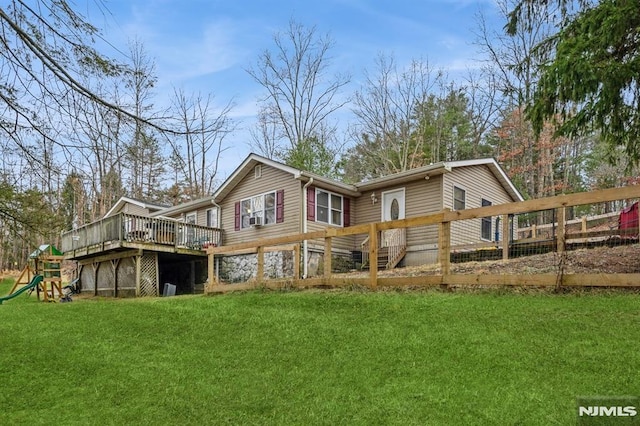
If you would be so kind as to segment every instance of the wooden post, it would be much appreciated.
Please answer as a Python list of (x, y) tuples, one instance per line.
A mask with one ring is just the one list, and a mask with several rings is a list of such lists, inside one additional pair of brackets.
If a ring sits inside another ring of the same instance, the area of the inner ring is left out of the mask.
[[(209, 289), (213, 287), (214, 284), (218, 284), (215, 281), (215, 255), (213, 254), (208, 254), (208, 275), (207, 286)], [(205, 291), (207, 290), (206, 288)]]
[(562, 254), (565, 250), (565, 240), (566, 234), (565, 229), (566, 207), (558, 208), (558, 216), (557, 239), (557, 252)]
[(155, 267), (156, 285), (156, 296), (160, 296), (161, 295), (161, 291), (160, 289), (161, 285), (160, 278), (159, 266), (158, 255), (159, 254), (155, 253), (154, 258)]
[(376, 223), (371, 223), (369, 229), (369, 259), (370, 271), (369, 286), (372, 290), (377, 288), (378, 259), (378, 232)]
[(257, 249), (257, 265), (256, 284), (257, 284), (261, 283), (264, 279), (264, 246), (258, 246)]
[(323, 262), (324, 266), (324, 273), (323, 273), (325, 284), (328, 286), (331, 278), (332, 268), (332, 237), (326, 235), (325, 239), (324, 250)]
[(534, 224), (531, 226), (532, 232), (532, 238), (534, 238), (534, 240), (537, 236), (537, 226), (538, 225)]
[[(136, 265), (136, 297), (140, 297), (140, 260), (142, 257), (141, 253), (140, 255), (136, 256), (133, 258)], [(92, 269), (94, 269), (93, 274), (94, 280), (93, 280), (95, 289), (99, 287), (95, 281), (95, 269), (92, 264)]]
[(36, 266), (36, 271), (43, 276), (43, 279), (41, 283), (43, 290), (43, 301), (47, 302), (49, 297), (48, 296), (48, 288), (47, 275), (44, 270), (44, 264), (42, 260), (43, 259), (38, 258), (35, 260)]
[[(508, 214), (502, 214), (502, 235), (503, 233), (502, 242), (502, 255), (503, 260), (508, 260), (509, 256), (509, 247), (511, 232), (510, 233), (511, 227)], [(535, 233), (535, 227), (534, 230)]]
[(117, 221), (119, 222), (117, 223), (118, 229), (118, 239), (120, 242), (124, 241), (125, 237), (126, 237), (123, 232), (124, 224), (124, 213), (119, 213)]
[(587, 218), (588, 217), (584, 216), (582, 218), (581, 232), (585, 233), (586, 231), (587, 233)]
[(439, 248), (439, 261), (441, 269), (442, 275), (445, 276), (450, 274), (450, 266), (451, 244), (450, 237), (451, 239), (451, 222), (441, 222), (439, 226), (438, 246)]
[(121, 258), (117, 258), (111, 260), (114, 278), (114, 297), (118, 297), (118, 289), (119, 285), (118, 280), (118, 269)]

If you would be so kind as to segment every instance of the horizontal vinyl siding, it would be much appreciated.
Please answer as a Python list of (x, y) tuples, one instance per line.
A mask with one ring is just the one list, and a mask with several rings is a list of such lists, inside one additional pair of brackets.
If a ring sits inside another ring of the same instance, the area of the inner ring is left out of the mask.
[[(423, 180), (417, 181), (412, 183), (406, 187), (406, 217), (416, 217), (438, 212), (442, 210), (442, 175), (431, 177), (428, 181)], [(438, 239), (438, 225), (425, 226), (408, 228), (407, 233), (407, 246), (408, 250), (425, 245), (436, 244)]]
[[(342, 237), (332, 237), (332, 248), (335, 250), (341, 250), (345, 251), (360, 250), (359, 245), (356, 249), (355, 242), (355, 236), (346, 236)], [(308, 221), (307, 227), (308, 232), (311, 232), (321, 230), (335, 226), (324, 224), (326, 223)], [(324, 238), (319, 238), (321, 239), (310, 240), (307, 242), (317, 248), (324, 247)]]
[[(272, 238), (301, 232), (300, 224), (301, 218), (301, 182), (290, 174), (264, 164), (262, 164), (262, 176), (256, 179), (252, 170), (244, 178), (220, 204), (222, 212), (221, 225), (224, 230), (223, 244), (228, 245), (265, 238)], [(284, 190), (284, 222), (254, 228), (242, 229), (238, 231), (234, 231), (235, 203), (243, 199), (268, 192)]]
[[(482, 207), (481, 200), (485, 199), (496, 205), (508, 203), (513, 201), (509, 195), (486, 165), (473, 166), (456, 168), (451, 172), (444, 175), (444, 207), (453, 209), (453, 187), (458, 186), (466, 191), (466, 209)], [(481, 238), (481, 218), (454, 222), (451, 226), (451, 246), (484, 242)], [(495, 217), (492, 217), (492, 240), (495, 230)]]
[(123, 213), (142, 216), (147, 216), (149, 215), (149, 211), (148, 209), (134, 204), (128, 203), (126, 203), (123, 207), (121, 211)]
[[(382, 190), (364, 192), (355, 202), (355, 217), (352, 211), (352, 218), (356, 218), (355, 223), (360, 224), (376, 222), (380, 222), (382, 217), (382, 192), (403, 188), (405, 189), (405, 218), (422, 216), (442, 210), (442, 176), (438, 175), (426, 180), (422, 179), (404, 184), (391, 186)], [(407, 228), (407, 246), (418, 246), (426, 244), (432, 244), (437, 242), (437, 226)], [(371, 195), (374, 191), (378, 200), (374, 205), (372, 202)], [(366, 235), (357, 235), (358, 244), (365, 239)]]
[(186, 217), (195, 213), (196, 213), (196, 225), (201, 226), (207, 226), (207, 210), (214, 208), (216, 207), (212, 204), (204, 207), (199, 208), (199, 209), (177, 214), (171, 217), (177, 220), (185, 220), (186, 222)]

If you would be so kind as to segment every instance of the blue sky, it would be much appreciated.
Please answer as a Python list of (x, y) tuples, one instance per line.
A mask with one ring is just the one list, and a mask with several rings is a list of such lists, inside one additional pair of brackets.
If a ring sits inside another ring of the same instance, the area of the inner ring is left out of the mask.
[(453, 75), (477, 65), (477, 48), (472, 45), (476, 14), (481, 10), (498, 29), (503, 25), (492, 0), (325, 0), (316, 2), (297, 0), (104, 0), (109, 13), (104, 15), (94, 8), (85, 11), (92, 22), (104, 30), (105, 39), (122, 52), (127, 52), (127, 41), (136, 38), (142, 42), (148, 55), (154, 59), (159, 80), (155, 91), (157, 104), (167, 103), (173, 87), (182, 88), (188, 93), (195, 91), (214, 94), (218, 104), (225, 104), (233, 98), (235, 105), (231, 115), (239, 122), (238, 131), (227, 140), (234, 147), (223, 155), (231, 171), (248, 153), (248, 128), (253, 126), (257, 105), (256, 100), (263, 92), (260, 86), (244, 71), (255, 63), (261, 52), (272, 47), (273, 33), (286, 28), (291, 19), (308, 27), (315, 26), (319, 34), (328, 33), (335, 42), (332, 54), (336, 71), (347, 72), (352, 75), (352, 85), (346, 90), (355, 91), (362, 80), (364, 68), (374, 72), (373, 62), (378, 53), (393, 54), (399, 65), (418, 59), (428, 60), (432, 68), (441, 68)]

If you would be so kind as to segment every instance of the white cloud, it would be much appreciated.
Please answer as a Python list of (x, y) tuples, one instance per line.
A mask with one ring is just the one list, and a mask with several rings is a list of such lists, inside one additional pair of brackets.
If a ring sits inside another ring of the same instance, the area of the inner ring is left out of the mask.
[(163, 34), (157, 34), (153, 37), (152, 48), (157, 59), (159, 71), (164, 74), (164, 78), (173, 82), (183, 81), (218, 72), (233, 67), (241, 61), (246, 53), (246, 49), (236, 42), (236, 27), (231, 21), (221, 20), (209, 23), (206, 27), (194, 34), (182, 34), (178, 32), (170, 32)]

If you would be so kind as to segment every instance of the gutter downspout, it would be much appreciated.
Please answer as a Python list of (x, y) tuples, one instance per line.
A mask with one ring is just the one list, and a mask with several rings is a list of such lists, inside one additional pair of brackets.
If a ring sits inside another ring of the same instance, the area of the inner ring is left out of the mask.
[[(310, 177), (308, 182), (304, 185), (302, 190), (303, 194), (302, 201), (303, 199), (302, 214), (302, 232), (307, 234), (308, 230), (307, 219), (308, 215), (307, 208), (308, 204), (307, 195), (307, 189), (314, 181), (313, 177)], [(303, 279), (307, 278), (308, 272), (308, 243), (306, 239), (303, 242)]]

